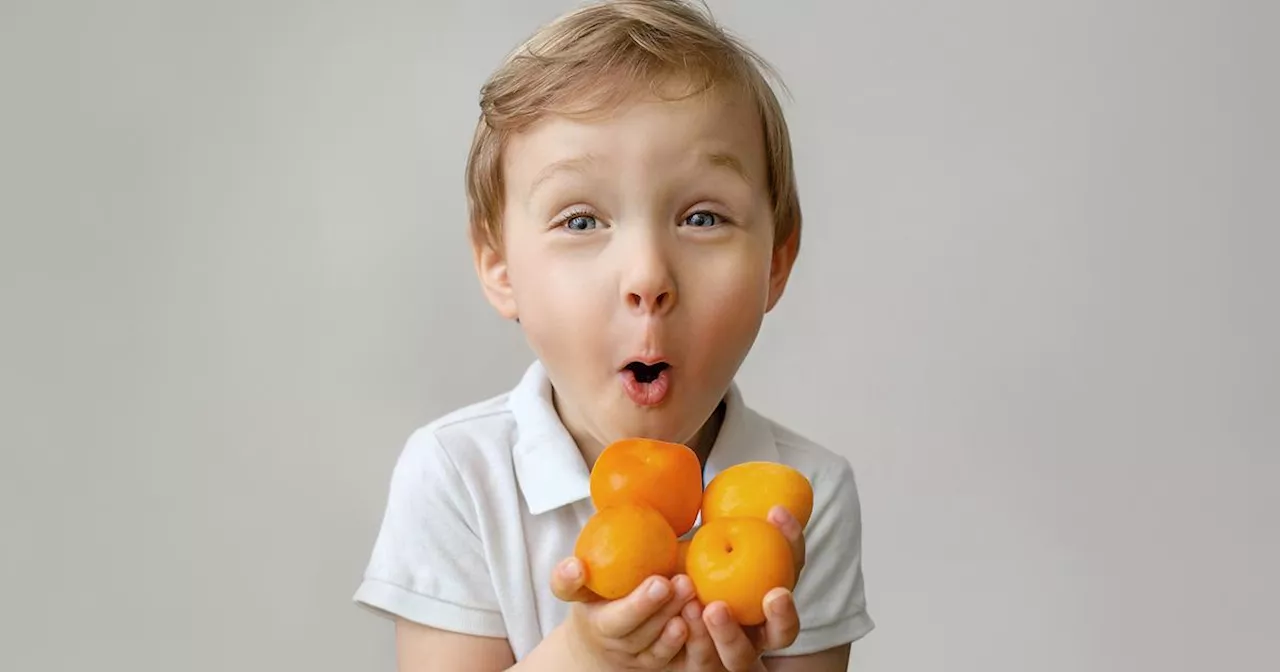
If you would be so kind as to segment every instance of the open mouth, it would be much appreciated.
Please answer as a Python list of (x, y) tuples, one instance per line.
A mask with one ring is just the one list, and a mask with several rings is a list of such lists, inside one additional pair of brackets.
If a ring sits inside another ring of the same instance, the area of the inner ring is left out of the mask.
[(638, 361), (629, 363), (624, 369), (631, 372), (636, 382), (644, 384), (648, 384), (653, 382), (658, 379), (662, 372), (669, 368), (669, 364), (665, 362), (660, 362), (652, 364), (646, 364)]

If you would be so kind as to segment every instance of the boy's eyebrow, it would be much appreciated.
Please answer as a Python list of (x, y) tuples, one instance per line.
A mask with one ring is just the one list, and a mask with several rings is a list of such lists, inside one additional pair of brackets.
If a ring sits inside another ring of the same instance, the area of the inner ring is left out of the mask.
[(747, 172), (743, 163), (736, 155), (723, 152), (708, 152), (705, 159), (710, 163), (715, 166), (728, 168), (739, 175), (748, 184), (753, 183)]
[(586, 173), (587, 169), (591, 164), (596, 162), (596, 157), (590, 153), (578, 156), (558, 160), (544, 167), (535, 177), (529, 189), (531, 195), (537, 191), (541, 184), (545, 182), (558, 173), (564, 171)]
[[(552, 162), (539, 171), (532, 182), (529, 191), (530, 196), (536, 193), (540, 186), (558, 173), (563, 172), (574, 172), (586, 174), (590, 166), (597, 162), (597, 156), (590, 154), (585, 154)], [(735, 154), (717, 151), (708, 151), (703, 156), (703, 160), (713, 166), (727, 168), (736, 174), (744, 181), (750, 184), (754, 184), (742, 161)]]

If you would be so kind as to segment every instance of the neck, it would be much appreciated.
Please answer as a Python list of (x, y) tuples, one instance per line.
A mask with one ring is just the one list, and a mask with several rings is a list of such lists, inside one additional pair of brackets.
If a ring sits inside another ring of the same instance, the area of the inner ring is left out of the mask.
[(723, 422), (726, 410), (725, 402), (721, 401), (708, 419), (694, 436), (689, 445), (697, 455), (701, 464), (705, 468), (707, 460), (717, 438)]

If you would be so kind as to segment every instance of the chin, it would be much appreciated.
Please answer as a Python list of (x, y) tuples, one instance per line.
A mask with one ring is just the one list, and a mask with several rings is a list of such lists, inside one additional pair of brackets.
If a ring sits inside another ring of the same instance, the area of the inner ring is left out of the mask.
[(621, 432), (617, 438), (645, 438), (675, 443), (688, 444), (693, 438), (701, 427), (701, 423), (693, 423), (690, 419), (673, 418), (659, 418), (654, 416), (661, 412), (651, 412), (647, 418), (642, 417), (621, 427)]

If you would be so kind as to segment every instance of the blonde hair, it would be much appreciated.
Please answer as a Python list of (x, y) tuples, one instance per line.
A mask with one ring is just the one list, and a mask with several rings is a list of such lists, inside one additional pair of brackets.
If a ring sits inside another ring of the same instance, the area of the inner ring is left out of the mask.
[(508, 56), (481, 89), (480, 113), (469, 156), (465, 175), (472, 239), (501, 251), (504, 186), (501, 163), (506, 138), (548, 114), (582, 115), (606, 111), (646, 86), (654, 94), (660, 84), (676, 76), (689, 82), (688, 96), (724, 83), (741, 88), (756, 103), (762, 124), (776, 247), (793, 235), (798, 248), (801, 212), (796, 188), (790, 139), (781, 107), (765, 75), (781, 82), (769, 64), (717, 25), (704, 6), (702, 12), (683, 0), (610, 0), (578, 8), (542, 28)]

